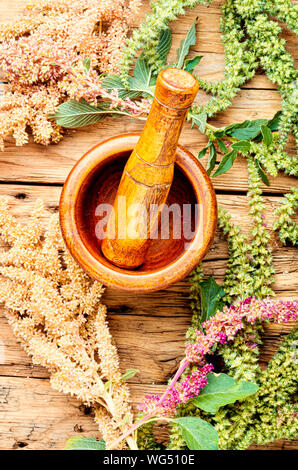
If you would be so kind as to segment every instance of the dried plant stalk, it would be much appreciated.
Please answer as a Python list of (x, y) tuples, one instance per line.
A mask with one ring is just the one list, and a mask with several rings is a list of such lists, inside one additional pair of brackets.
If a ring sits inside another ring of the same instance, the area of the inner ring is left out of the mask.
[[(37, 201), (30, 222), (23, 227), (8, 210), (8, 200), (0, 198), (0, 236), (5, 245), (0, 251), (0, 302), (4, 303), (6, 314), (16, 336), (35, 363), (47, 367), (50, 373), (50, 382), (55, 389), (75, 396), (86, 404), (95, 408), (96, 420), (107, 446), (131, 426), (133, 418), (130, 402), (128, 386), (121, 379), (118, 354), (110, 333), (106, 318), (106, 308), (101, 302), (103, 287), (99, 282), (91, 280), (74, 261), (67, 251), (61, 237), (57, 214), (50, 216), (48, 227), (44, 233), (41, 217), (46, 214), (42, 201)], [(135, 447), (134, 439), (130, 439), (128, 443), (131, 448)]]

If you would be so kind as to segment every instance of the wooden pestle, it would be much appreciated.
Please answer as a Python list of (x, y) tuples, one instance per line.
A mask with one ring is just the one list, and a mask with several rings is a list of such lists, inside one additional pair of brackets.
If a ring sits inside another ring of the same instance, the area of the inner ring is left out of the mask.
[(156, 86), (154, 99), (144, 128), (140, 138), (134, 150), (127, 161), (116, 195), (112, 212), (109, 218), (104, 239), (101, 248), (105, 257), (114, 264), (122, 268), (133, 269), (144, 263), (150, 243), (150, 235), (154, 232), (162, 206), (166, 201), (173, 180), (175, 157), (179, 137), (188, 111), (198, 91), (198, 82), (189, 72), (180, 69), (170, 68), (164, 70), (159, 73)]

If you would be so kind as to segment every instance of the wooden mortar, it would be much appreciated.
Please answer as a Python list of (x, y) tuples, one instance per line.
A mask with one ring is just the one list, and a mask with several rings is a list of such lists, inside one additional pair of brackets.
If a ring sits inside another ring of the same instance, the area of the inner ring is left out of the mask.
[[(190, 240), (183, 237), (177, 240), (173, 236), (176, 221), (171, 219), (170, 238), (152, 240), (144, 264), (134, 270), (121, 268), (112, 263), (102, 254), (101, 247), (102, 241), (96, 237), (96, 227), (100, 218), (96, 214), (96, 208), (103, 203), (113, 204), (125, 165), (139, 139), (140, 134), (127, 134), (112, 138), (98, 144), (90, 150), (79, 160), (70, 173), (65, 183), (60, 200), (60, 218), (62, 233), (67, 247), (74, 258), (91, 277), (100, 281), (105, 285), (129, 291), (151, 291), (163, 289), (187, 276), (203, 259), (211, 245), (215, 232), (217, 220), (217, 207), (215, 194), (210, 180), (203, 167), (191, 153), (181, 146), (177, 147), (173, 182), (167, 200), (167, 204), (177, 203), (182, 209), (184, 204), (190, 204), (192, 209), (190, 216), (180, 219), (195, 232)], [(195, 205), (199, 203), (198, 220), (195, 220)]]

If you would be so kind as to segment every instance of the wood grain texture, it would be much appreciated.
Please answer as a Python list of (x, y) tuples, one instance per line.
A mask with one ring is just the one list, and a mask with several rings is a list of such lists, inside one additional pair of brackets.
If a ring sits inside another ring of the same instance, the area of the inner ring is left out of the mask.
[[(44, 368), (33, 365), (16, 340), (7, 322), (2, 308), (0, 312), (0, 346), (4, 348), (5, 356), (0, 363), (0, 449), (62, 449), (66, 439), (80, 433), (89, 436), (96, 434), (97, 429), (89, 410), (75, 400), (53, 390), (49, 385), (47, 372)], [(111, 330), (119, 349), (122, 370), (129, 368), (138, 368), (141, 372), (132, 379), (130, 386), (134, 405), (139, 403), (144, 393), (160, 393), (182, 357), (185, 331), (190, 322), (189, 283), (186, 279), (163, 291), (147, 294), (129, 294), (107, 288), (103, 298), (107, 305)], [(37, 197), (42, 197), (50, 211), (57, 211), (61, 186), (75, 162), (91, 147), (105, 138), (125, 132), (139, 132), (144, 124), (132, 119), (116, 119), (108, 118), (98, 125), (76, 131), (67, 131), (64, 140), (57, 146), (43, 147), (32, 143), (22, 148), (16, 148), (12, 141), (7, 143), (5, 151), (0, 154), (0, 195), (10, 195), (13, 212), (25, 223)], [(198, 41), (191, 54), (203, 55), (197, 75), (209, 80), (222, 79), (224, 67), (224, 57), (219, 30), (220, 7), (222, 1), (214, 0), (208, 8), (201, 5), (172, 24), (173, 44), (170, 57), (174, 58), (179, 42), (193, 20), (198, 15)], [(235, 100), (232, 107), (212, 121), (215, 125), (222, 126), (248, 118), (271, 117), (280, 108), (280, 98), (275, 86), (259, 71), (256, 76), (246, 84)], [(223, 175), (213, 181), (220, 204), (232, 213), (233, 220), (249, 232), (248, 204), (244, 192), (247, 188), (247, 172), (245, 159), (239, 158), (227, 175)], [(298, 284), (296, 251), (292, 248), (283, 248), (274, 236), (273, 241), (273, 251), (276, 276), (275, 290), (279, 297), (288, 298), (297, 297)], [(222, 281), (227, 261), (227, 246), (221, 234), (217, 233), (212, 247), (204, 261), (205, 274), (213, 274), (218, 282)], [(271, 181), (271, 187), (266, 189), (266, 221), (270, 227), (273, 220), (272, 212), (279, 202), (283, 193), (296, 184), (295, 179), (281, 175)], [(264, 367), (289, 329), (290, 325), (267, 325), (265, 331), (261, 362)], [(196, 155), (205, 143), (204, 137), (187, 123), (181, 136), (180, 143)], [(13, 21), (17, 14), (23, 10), (25, 0), (0, 0), (1, 21)], [(297, 41), (293, 34), (284, 28), (283, 36), (287, 41), (287, 49), (298, 59)], [(279, 441), (264, 447), (272, 449), (298, 449), (298, 440), (289, 442)], [(147, 0), (137, 21), (136, 25), (149, 9)], [(203, 103), (209, 98), (201, 91), (197, 98)], [(291, 151), (295, 144), (290, 144)]]

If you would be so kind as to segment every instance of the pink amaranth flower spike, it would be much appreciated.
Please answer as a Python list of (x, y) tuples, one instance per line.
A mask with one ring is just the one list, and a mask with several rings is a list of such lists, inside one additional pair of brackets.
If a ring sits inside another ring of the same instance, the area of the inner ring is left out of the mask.
[(154, 409), (156, 414), (163, 416), (174, 416), (177, 406), (181, 403), (187, 403), (192, 398), (198, 395), (201, 390), (207, 385), (207, 376), (213, 369), (212, 364), (206, 364), (201, 368), (194, 372), (189, 376), (187, 376), (182, 382), (177, 382), (173, 388), (169, 392), (165, 400), (161, 404), (160, 401), (161, 397), (158, 395), (146, 395), (144, 402), (139, 405), (140, 410), (147, 413)]
[[(212, 354), (212, 346), (217, 343), (224, 344), (234, 339), (238, 331), (244, 328), (245, 322), (254, 323), (257, 321), (265, 321), (272, 320), (278, 323), (286, 323), (292, 320), (297, 321), (298, 317), (298, 300), (289, 301), (277, 300), (270, 298), (263, 300), (259, 300), (254, 297), (249, 297), (229, 307), (224, 307), (222, 312), (218, 311), (211, 319), (203, 323), (204, 332), (197, 329), (195, 343), (188, 343), (186, 346), (186, 356), (181, 363), (174, 377), (161, 397), (157, 395), (146, 396), (144, 401), (139, 407), (145, 414), (137, 423), (132, 426), (130, 430), (124, 433), (119, 440), (115, 441), (113, 445), (116, 445), (136, 430), (144, 423), (154, 416), (166, 416), (170, 417), (175, 415), (177, 405), (181, 403), (185, 403), (190, 399), (198, 395), (201, 390), (207, 385), (207, 374), (212, 371), (212, 364), (204, 364), (206, 354)], [(180, 382), (177, 382), (183, 373), (191, 363), (196, 363), (203, 366)], [(255, 347), (254, 342), (251, 347)]]
[(199, 330), (196, 331), (196, 343), (186, 345), (186, 357), (189, 362), (201, 362), (206, 354), (211, 354), (211, 349), (214, 343), (218, 343), (223, 344), (234, 339), (238, 331), (244, 328), (244, 321), (254, 324), (257, 320), (261, 321), (272, 320), (278, 323), (286, 323), (292, 320), (296, 321), (298, 317), (298, 300), (291, 301), (275, 300), (268, 298), (264, 300), (258, 300), (252, 296), (229, 307), (224, 307), (223, 311), (218, 313), (213, 317), (202, 325), (206, 334)]

